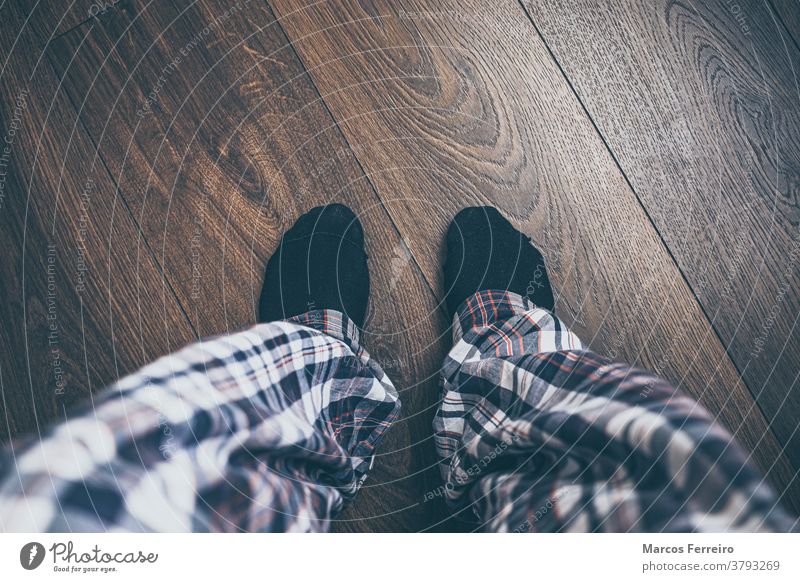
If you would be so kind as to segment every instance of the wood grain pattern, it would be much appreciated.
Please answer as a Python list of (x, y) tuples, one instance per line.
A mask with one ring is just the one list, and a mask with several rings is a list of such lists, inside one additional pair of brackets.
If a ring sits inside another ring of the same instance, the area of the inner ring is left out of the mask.
[(516, 2), (494, 2), (490, 11), (478, 1), (399, 2), (318, 2), (306, 10), (287, 0), (271, 0), (279, 20), (366, 171), (428, 280), (440, 290), (440, 241), (450, 219), (462, 207), (475, 204), (496, 204), (544, 250), (558, 295), (558, 311), (592, 347), (604, 353), (656, 370), (695, 396), (738, 436), (781, 491), (791, 489), (789, 504), (798, 500), (793, 470), (688, 287), (584, 111)]
[(380, 449), (376, 466), (358, 500), (334, 525), (337, 531), (415, 531), (441, 520), (443, 507), (423, 502), (425, 492), (438, 484), (430, 425), (438, 392), (437, 373), (447, 342), (438, 334), (446, 327), (435, 298), (300, 64), (265, 4), (243, 0), (239, 4), (213, 1), (158, 4), (132, 2), (88, 28), (60, 38), (47, 52), (64, 78), (64, 89), (73, 99), (150, 244), (158, 249), (168, 277), (201, 335), (224, 333), (253, 322), (263, 269), (282, 232), (310, 207), (331, 202), (347, 203), (359, 214), (366, 232), (373, 287), (365, 344), (392, 377), (400, 392), (404, 414)]
[(66, 96), (58, 90), (58, 79), (41, 53), (37, 39), (21, 13), (7, 3), (0, 11), (0, 63), (0, 126), (3, 181), (0, 193), (0, 244), (3, 248), (0, 279), (0, 383), (2, 398), (0, 405), (0, 441), (35, 431), (51, 421), (63, 417), (65, 409), (86, 400), (91, 392), (192, 339), (192, 330), (127, 211)]
[[(94, 0), (0, 4), (0, 133), (16, 135), (0, 203), (0, 292), (9, 299), (0, 306), (0, 439), (33, 429), (104, 384), (195, 337), (237, 330), (253, 322), (263, 267), (282, 232), (310, 207), (333, 201), (353, 206), (365, 225), (373, 286), (365, 343), (400, 389), (404, 417), (387, 436), (365, 488), (334, 525), (334, 531), (403, 531), (459, 529), (440, 503), (425, 501), (425, 493), (439, 485), (430, 425), (438, 397), (438, 367), (450, 341), (441, 307), (441, 239), (452, 216), (467, 204), (495, 204), (544, 250), (558, 297), (558, 313), (598, 352), (653, 369), (697, 397), (738, 436), (793, 510), (800, 511), (800, 486), (787, 456), (800, 454), (787, 434), (792, 418), (778, 403), (781, 388), (797, 407), (790, 371), (796, 368), (797, 269), (790, 250), (797, 223), (797, 97), (783, 72), (798, 70), (796, 4), (791, 0), (770, 0), (779, 19), (795, 36), (778, 57), (763, 44), (777, 38), (763, 6), (717, 0), (712, 6), (663, 1), (658, 7), (527, 3), (538, 30), (520, 5), (511, 0), (488, 4), (474, 0), (311, 2), (244, 0), (123, 1), (87, 22)], [(57, 394), (48, 316), (55, 304), (58, 364), (64, 369), (65, 394)], [(758, 356), (743, 369), (749, 386), (739, 379), (743, 349), (764, 335)], [(783, 452), (766, 419), (793, 449)]]
[[(800, 41), (800, 0), (770, 0), (770, 4), (773, 11), (770, 15), (771, 20), (777, 20), (781, 22), (789, 32), (790, 38), (786, 38), (785, 42), (789, 43), (794, 42), (796, 46)], [(782, 47), (779, 44), (777, 48)], [(795, 71), (797, 64), (795, 63)]]
[(45, 0), (17, 0), (23, 21), (27, 21), (26, 25), (36, 32), (37, 40), (37, 45), (42, 46), (56, 37), (92, 20), (104, 18), (108, 14), (125, 6), (128, 0), (69, 0), (56, 2)]
[(703, 2), (692, 3), (664, 0), (654, 3), (621, 2), (601, 7), (582, 3), (526, 3), (532, 17), (587, 108), (676, 259), (787, 454), (800, 468), (800, 434), (797, 430), (800, 411), (800, 359), (796, 358), (800, 345), (800, 298), (796, 291), (800, 285), (800, 94), (796, 85), (797, 46), (780, 40), (784, 31), (764, 3)]

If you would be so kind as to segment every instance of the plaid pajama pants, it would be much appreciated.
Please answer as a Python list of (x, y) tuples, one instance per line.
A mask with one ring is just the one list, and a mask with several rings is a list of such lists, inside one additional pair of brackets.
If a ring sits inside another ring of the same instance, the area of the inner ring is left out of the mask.
[[(322, 310), (191, 345), (130, 375), (94, 398), (91, 404), (40, 435), (8, 446), (0, 458), (0, 530), (14, 531), (324, 531), (345, 502), (353, 497), (366, 477), (374, 449), (401, 411), (393, 384), (360, 345), (357, 327), (339, 312)], [(471, 508), (477, 523), (489, 531), (644, 531), (789, 530), (794, 525), (734, 440), (694, 402), (654, 375), (619, 364), (582, 349), (579, 339), (553, 315), (512, 292), (485, 291), (471, 297), (454, 317), (454, 345), (443, 366), (443, 401), (433, 424), (447, 501), (455, 508)]]

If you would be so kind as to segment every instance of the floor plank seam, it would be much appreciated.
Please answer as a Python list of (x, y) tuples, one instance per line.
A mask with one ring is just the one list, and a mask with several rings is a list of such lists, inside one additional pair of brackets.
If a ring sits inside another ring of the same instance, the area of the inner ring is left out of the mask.
[[(765, 419), (769, 418), (763, 408), (762, 404), (753, 396), (753, 390), (742, 375), (742, 372), (730, 352), (729, 347), (723, 339), (714, 322), (710, 317), (673, 253), (643, 202), (638, 194), (602, 132), (591, 115), (577, 91), (538, 27), (521, 0), (517, 0), (518, 3), (558, 69), (573, 94), (595, 130), (631, 192), (635, 197), (639, 205), (684, 282), (691, 293), (694, 300), (723, 348), (728, 359), (755, 402)], [(779, 443), (781, 443), (772, 425), (774, 423), (767, 421), (768, 427)]]
[[(799, 52), (800, 50), (800, 43), (798, 43), (798, 40), (789, 28), (786, 23), (780, 12), (776, 8), (774, 4), (773, 0), (767, 0), (766, 4), (769, 8), (771, 15), (776, 21), (780, 23), (784, 30), (787, 35), (794, 45)], [(797, 78), (797, 74), (794, 70), (795, 78)]]
[[(75, 31), (80, 28), (85, 26), (92, 21), (99, 21), (98, 16), (90, 16), (74, 25), (66, 30), (56, 34), (51, 34), (50, 38), (38, 47), (46, 51), (51, 43)], [(118, 10), (119, 8), (115, 5), (109, 7), (105, 10)], [(39, 38), (40, 44), (41, 42), (41, 38)], [(105, 12), (101, 13), (105, 15)]]
[[(351, 153), (358, 168), (383, 209), (399, 238), (404, 239), (392, 216), (368, 174), (347, 136), (341, 128), (337, 119), (327, 104), (305, 62), (281, 23), (269, 0), (265, 0), (267, 7), (275, 20), (276, 25), (288, 41), (290, 49), (301, 65), (313, 89), (347, 147)], [(409, 253), (412, 262), (435, 299), (439, 299), (433, 286), (426, 276), (413, 253)], [(446, 309), (441, 301), (437, 301), (439, 310), (446, 314)]]
[[(139, 222), (136, 218), (131, 209), (120, 185), (115, 178), (102, 154), (98, 145), (81, 116), (77, 106), (69, 92), (65, 92), (68, 101), (75, 112), (78, 123), (92, 145), (96, 155), (119, 195), (120, 199), (125, 210), (140, 236), (163, 281), (167, 286), (172, 297), (186, 319), (192, 332), (197, 339), (201, 337), (192, 320), (180, 299), (164, 268), (150, 244)], [(47, 45), (43, 51), (49, 67), (58, 80), (58, 72), (52, 60)], [(66, 32), (74, 31), (77, 26)]]

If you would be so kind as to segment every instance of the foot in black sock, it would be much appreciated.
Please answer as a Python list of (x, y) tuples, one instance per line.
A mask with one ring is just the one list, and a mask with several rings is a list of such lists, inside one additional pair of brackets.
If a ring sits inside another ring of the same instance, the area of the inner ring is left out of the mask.
[(339, 203), (315, 208), (302, 216), (284, 235), (277, 249), (268, 262), (259, 305), (259, 321), (265, 322), (281, 320), (316, 309), (333, 309), (344, 313), (360, 327), (364, 324), (370, 285), (362, 226), (353, 212)]
[(529, 298), (537, 306), (554, 311), (554, 299), (542, 255), (531, 243), (530, 239), (514, 228), (494, 207), (470, 207), (458, 213), (449, 227), (446, 240), (447, 248), (447, 257), (444, 268), (444, 279), (448, 312), (453, 314), (468, 297), (479, 291), (492, 289), (510, 291)]

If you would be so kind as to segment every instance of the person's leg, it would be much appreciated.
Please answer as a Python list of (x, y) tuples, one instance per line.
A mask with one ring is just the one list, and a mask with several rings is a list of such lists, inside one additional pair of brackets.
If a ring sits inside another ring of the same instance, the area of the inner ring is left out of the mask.
[(400, 412), (395, 388), (360, 345), (358, 328), (363, 322), (369, 285), (360, 226), (350, 211), (334, 206), (306, 214), (287, 234), (268, 265), (259, 320), (287, 320), (261, 324), (235, 334), (204, 340), (163, 358), (105, 390), (92, 404), (41, 435), (5, 449), (0, 466), (0, 528), (9, 531), (325, 531), (333, 515), (355, 494), (367, 473), (375, 446)]
[(452, 506), (474, 514), (479, 524), (489, 531), (647, 531), (788, 530), (794, 522), (776, 503), (775, 497), (739, 445), (701, 406), (654, 374), (612, 361), (582, 348), (580, 340), (554, 315), (552, 295), (541, 255), (493, 209), (468, 209), (457, 216), (448, 235), (448, 261), (444, 269), (449, 305), (454, 313), (454, 345), (443, 366), (443, 400), (434, 422), (437, 449), (441, 458), (446, 498)]

